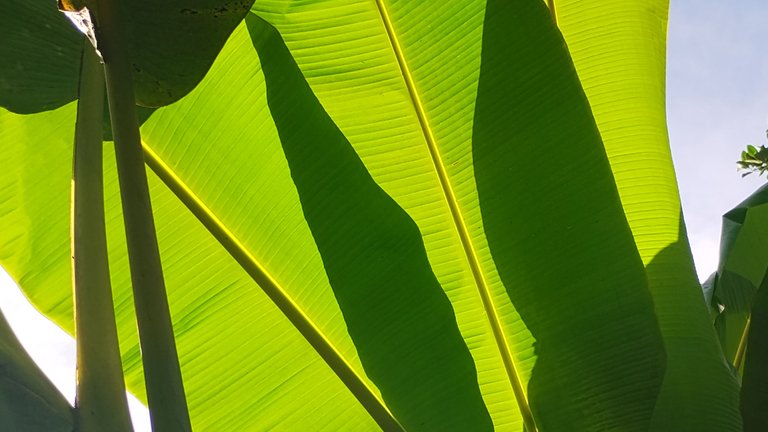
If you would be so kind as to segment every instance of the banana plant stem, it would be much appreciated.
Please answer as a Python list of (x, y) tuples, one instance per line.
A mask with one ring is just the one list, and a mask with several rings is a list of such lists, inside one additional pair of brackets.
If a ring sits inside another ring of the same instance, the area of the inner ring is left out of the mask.
[(104, 72), (98, 56), (88, 40), (84, 38), (74, 148), (72, 183), (71, 235), (77, 364), (76, 416), (79, 432), (132, 431), (125, 391), (110, 281), (105, 228), (102, 163), (102, 125), (104, 94)]
[(145, 382), (153, 432), (192, 431), (185, 396), (164, 281), (147, 180), (135, 107), (129, 51), (125, 45), (125, 33), (120, 18), (127, 15), (118, 8), (124, 4), (116, 0), (96, 0), (96, 33), (100, 51), (104, 60), (109, 107), (113, 133), (126, 234), (130, 268), (145, 377)]

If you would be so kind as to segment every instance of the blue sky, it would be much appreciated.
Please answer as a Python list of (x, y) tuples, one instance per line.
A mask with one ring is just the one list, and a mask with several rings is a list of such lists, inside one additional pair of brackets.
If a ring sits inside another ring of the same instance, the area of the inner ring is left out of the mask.
[(668, 40), (667, 113), (670, 139), (688, 232), (700, 279), (706, 278), (717, 266), (721, 216), (745, 198), (766, 180), (753, 175), (742, 179), (735, 169), (741, 151), (747, 144), (768, 145), (765, 134), (768, 124), (768, 3), (764, 0), (743, 0), (737, 3), (714, 0), (672, 0)]
[[(768, 124), (768, 4), (765, 0), (743, 0), (739, 2), (727, 2), (720, 0), (673, 0), (670, 13), (667, 94), (669, 132), (688, 232), (700, 279), (706, 278), (717, 266), (721, 215), (745, 198), (766, 180), (752, 176), (742, 179), (736, 171), (736, 161), (746, 144), (768, 145), (765, 135)], [(0, 270), (0, 307), (27, 349), (68, 399), (73, 400), (75, 384), (75, 349), (73, 340), (54, 325), (36, 313), (6, 274)], [(133, 398), (131, 403), (138, 432), (150, 430), (147, 413)]]

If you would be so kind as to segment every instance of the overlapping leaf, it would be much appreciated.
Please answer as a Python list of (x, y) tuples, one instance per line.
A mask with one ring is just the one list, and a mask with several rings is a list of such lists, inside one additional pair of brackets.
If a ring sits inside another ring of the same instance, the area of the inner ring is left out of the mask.
[(767, 420), (763, 404), (767, 396), (768, 371), (764, 366), (768, 356), (768, 350), (765, 344), (768, 328), (768, 253), (768, 186), (763, 186), (734, 208), (723, 216), (719, 270), (712, 276), (712, 306), (717, 312), (715, 323), (726, 358), (738, 369), (743, 369), (742, 379), (741, 404), (745, 430), (752, 431), (760, 430)]
[(17, 113), (31, 113), (58, 108), (76, 98), (82, 40), (82, 36), (73, 31), (73, 26), (56, 8), (54, 2), (36, 0), (23, 2), (7, 1), (0, 2), (3, 12), (0, 17), (0, 106)]
[[(724, 306), (726, 313), (748, 313), (751, 309), (752, 303), (768, 267), (768, 244), (764, 241), (768, 235), (768, 226), (765, 222), (768, 217), (768, 186), (763, 186), (741, 203), (723, 216), (721, 244), (721, 259), (717, 270), (718, 275), (713, 294), (713, 301)], [(726, 354), (733, 353), (730, 349), (726, 349)]]
[[(240, 23), (254, 0), (200, 0), (177, 2), (143, 1), (115, 2), (123, 18), (131, 51), (134, 85), (137, 103), (148, 108), (170, 104), (185, 95), (197, 85), (208, 70), (234, 28)], [(32, 0), (22, 2), (3, 0), (0, 4), (3, 13), (0, 17), (0, 98), (0, 106), (19, 113), (32, 113), (59, 107), (75, 99), (82, 38), (67, 19), (56, 9), (56, 0)], [(87, 2), (62, 2), (82, 7)]]
[(72, 409), (64, 398), (37, 366), (18, 341), (3, 315), (0, 313), (0, 415), (4, 429), (11, 431), (44, 432), (69, 432), (73, 430), (74, 418)]

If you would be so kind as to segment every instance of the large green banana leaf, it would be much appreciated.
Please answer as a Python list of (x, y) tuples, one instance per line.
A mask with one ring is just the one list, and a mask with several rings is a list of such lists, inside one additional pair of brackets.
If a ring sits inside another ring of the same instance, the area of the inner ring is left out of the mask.
[[(550, 430), (666, 430), (682, 423), (695, 430), (738, 430), (737, 387), (722, 360), (701, 294), (696, 288), (664, 130), (663, 69), (666, 4), (633, 2), (602, 8), (597, 1), (558, 2), (558, 17), (577, 69), (541, 1), (374, 2), (370, 1), (288, 2), (259, 1), (246, 23), (236, 29), (201, 85), (178, 103), (154, 112), (142, 129), (150, 164), (162, 179), (150, 178), (174, 324), (193, 423), (197, 430), (366, 430), (397, 422), (408, 430), (521, 430), (529, 403), (539, 427)], [(7, 168), (0, 173), (2, 263), (37, 306), (65, 328), (72, 331), (68, 246), (68, 189), (75, 106), (25, 116), (0, 111), (0, 136)], [(142, 378), (112, 154), (107, 150), (106, 205), (116, 310), (128, 386), (141, 397)], [(624, 45), (610, 46), (617, 33), (624, 35)]]

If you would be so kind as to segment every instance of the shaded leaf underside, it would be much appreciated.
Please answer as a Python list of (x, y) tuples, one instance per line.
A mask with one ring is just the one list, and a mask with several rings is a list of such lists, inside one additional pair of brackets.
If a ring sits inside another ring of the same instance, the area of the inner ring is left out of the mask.
[(0, 313), (0, 415), (5, 430), (35, 432), (69, 432), (73, 430), (74, 418), (72, 409), (64, 398), (33, 361), (16, 338), (5, 318)]
[(714, 280), (712, 305), (719, 313), (715, 321), (726, 358), (737, 370), (742, 370), (741, 408), (745, 431), (759, 431), (764, 427), (768, 418), (764, 409), (764, 402), (768, 396), (768, 371), (765, 367), (768, 356), (768, 346), (765, 342), (768, 335), (768, 252), (768, 223), (768, 186), (762, 186), (741, 203), (723, 216), (720, 261)]

